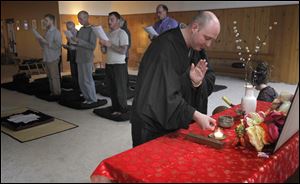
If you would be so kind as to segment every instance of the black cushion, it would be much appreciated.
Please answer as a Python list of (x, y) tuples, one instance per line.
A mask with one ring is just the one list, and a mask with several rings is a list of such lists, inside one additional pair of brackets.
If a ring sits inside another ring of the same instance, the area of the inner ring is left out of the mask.
[(83, 102), (84, 100), (84, 98), (80, 96), (80, 92), (78, 90), (74, 90), (68, 91), (62, 90), (61, 95), (59, 101), (63, 103), (66, 103), (74, 101), (78, 101)]
[(59, 101), (60, 97), (59, 95), (50, 95), (50, 93), (43, 93), (39, 94), (35, 94), (36, 97), (47, 101), (52, 102)]
[(7, 83), (3, 83), (1, 84), (1, 88), (4, 88), (10, 90), (16, 90), (16, 86), (14, 82), (9, 82)]
[[(103, 81), (98, 81), (96, 82), (95, 80), (96, 86), (95, 85), (96, 89), (96, 92), (102, 95), (102, 96), (109, 97), (110, 97), (110, 92), (107, 87), (106, 82), (105, 80), (101, 80)], [(136, 83), (134, 82), (129, 81), (128, 87), (127, 90), (127, 99), (129, 99), (133, 98), (135, 93), (135, 89)]]
[(13, 122), (9, 120), (8, 119), (12, 116), (17, 114), (9, 115), (11, 116), (2, 117), (1, 120), (1, 125), (2, 125), (12, 130), (16, 131), (25, 129), (39, 125), (44, 124), (50, 122), (54, 120), (54, 118), (50, 116), (40, 112), (29, 110), (23, 112), (18, 114), (25, 114), (23, 115), (30, 114), (35, 114), (40, 117), (36, 120), (26, 123), (22, 122), (18, 123)]
[(219, 85), (215, 84), (214, 87), (213, 92), (216, 92), (227, 88), (227, 86), (223, 85)]
[(120, 115), (112, 115), (113, 111), (112, 113), (112, 108), (110, 105), (110, 107), (94, 109), (93, 112), (97, 115), (104, 118), (119, 122), (122, 121), (127, 121), (130, 119), (131, 111), (131, 107), (133, 106), (128, 106), (128, 110), (127, 112)]
[(59, 103), (61, 105), (75, 109), (89, 109), (94, 108), (105, 105), (106, 103), (107, 105), (107, 100), (105, 99), (98, 99), (98, 101), (94, 103), (90, 104), (83, 104), (82, 100), (78, 101), (59, 100), (58, 104)]
[[(49, 85), (49, 81), (47, 77), (37, 79), (30, 83), (29, 84), (29, 80), (30, 76), (29, 76), (24, 73), (20, 73), (22, 74), (18, 74), (13, 77), (13, 82), (5, 83), (1, 84), (1, 87), (6, 89), (13, 90), (26, 94), (31, 95), (36, 95), (37, 97), (48, 101), (57, 101), (57, 99), (55, 100), (51, 97), (49, 97), (50, 92)], [(71, 76), (63, 76), (62, 79), (61, 88), (64, 88), (69, 89), (74, 88), (73, 83)]]

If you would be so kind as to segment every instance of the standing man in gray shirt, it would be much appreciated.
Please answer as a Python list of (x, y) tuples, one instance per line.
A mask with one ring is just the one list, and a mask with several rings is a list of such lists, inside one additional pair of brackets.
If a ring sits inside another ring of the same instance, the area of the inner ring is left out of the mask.
[[(71, 62), (70, 63), (71, 74), (73, 83), (73, 88), (77, 90), (79, 90), (78, 77), (78, 72), (76, 60), (76, 47), (70, 43), (73, 41), (71, 40), (67, 37), (66, 36), (67, 42), (67, 44), (62, 46), (64, 47), (63, 48), (67, 49), (67, 61)], [(67, 30), (71, 32), (74, 38), (75, 37), (76, 37), (78, 31), (75, 27), (75, 23), (71, 21), (67, 21), (66, 24)]]
[(43, 61), (45, 62), (47, 75), (48, 76), (50, 92), (50, 96), (59, 96), (61, 93), (60, 75), (59, 70), (59, 66), (58, 64), (60, 59), (62, 42), (61, 35), (57, 28), (54, 26), (55, 20), (55, 16), (51, 14), (46, 14), (44, 17), (45, 22), (47, 29), (47, 31), (44, 39), (38, 38), (39, 42), (43, 50)]
[(107, 53), (107, 63), (105, 68), (106, 74), (108, 81), (108, 88), (111, 93), (110, 95), (112, 103), (112, 115), (117, 116), (127, 112), (127, 70), (127, 66), (125, 61), (127, 49), (129, 44), (128, 37), (125, 31), (120, 28), (120, 13), (116, 12), (109, 13), (108, 22), (110, 30), (108, 35), (109, 41), (101, 40), (100, 38), (100, 44), (102, 48), (102, 52)]
[(85, 99), (84, 104), (89, 104), (96, 103), (97, 101), (95, 86), (95, 83), (92, 76), (93, 70), (94, 48), (95, 50), (96, 44), (96, 36), (92, 29), (92, 27), (89, 23), (88, 18), (89, 20), (89, 16), (88, 12), (84, 11), (80, 11), (78, 14), (78, 20), (81, 25), (84, 25), (80, 29), (77, 35), (77, 37), (72, 37), (73, 40), (76, 44), (76, 61), (78, 68), (78, 80), (80, 89)]

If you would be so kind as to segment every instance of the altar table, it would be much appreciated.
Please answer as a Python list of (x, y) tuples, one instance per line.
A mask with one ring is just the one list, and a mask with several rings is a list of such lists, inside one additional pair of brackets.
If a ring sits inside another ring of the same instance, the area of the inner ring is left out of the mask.
[[(216, 182), (252, 182), (283, 182), (296, 171), (299, 165), (299, 131), (294, 135), (278, 150), (268, 158), (264, 158), (258, 157), (255, 149), (251, 146), (246, 149), (239, 149), (232, 146), (231, 143), (235, 137), (234, 128), (238, 125), (239, 121), (237, 120), (234, 126), (229, 129), (222, 130), (228, 138), (222, 141), (226, 144), (223, 149), (216, 149), (211, 147), (193, 142), (184, 138), (184, 134), (190, 133), (206, 135), (212, 132), (201, 130), (196, 123), (192, 123), (187, 130), (182, 129), (170, 134), (163, 136), (121, 153), (106, 159), (101, 162), (91, 175), (91, 182), (97, 182), (101, 178), (107, 178), (112, 181), (121, 182), (203, 182), (207, 183)], [(214, 115), (212, 117), (216, 119), (222, 115), (227, 115), (236, 116), (235, 110), (240, 106), (236, 106)], [(270, 103), (258, 101), (257, 107), (257, 111), (265, 111), (270, 107)]]

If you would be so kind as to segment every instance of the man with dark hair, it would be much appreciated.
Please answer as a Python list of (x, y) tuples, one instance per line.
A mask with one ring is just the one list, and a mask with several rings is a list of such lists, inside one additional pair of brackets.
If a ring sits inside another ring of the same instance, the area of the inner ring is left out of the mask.
[(45, 39), (39, 39), (39, 42), (43, 50), (43, 59), (46, 64), (46, 70), (49, 82), (50, 94), (50, 96), (59, 96), (61, 93), (60, 75), (59, 64), (61, 52), (61, 48), (62, 42), (60, 33), (56, 27), (54, 26), (55, 22), (55, 16), (51, 14), (46, 14), (44, 17), (45, 22), (47, 29), (46, 36), (45, 34)]
[(55, 16), (51, 14), (47, 14), (43, 17), (46, 18), (47, 17), (53, 21), (54, 24), (55, 22)]
[(117, 19), (118, 20), (120, 20), (121, 16), (118, 12), (114, 11), (112, 12), (110, 12), (108, 16), (110, 16), (114, 15)]
[(156, 22), (153, 27), (159, 35), (168, 30), (178, 27), (178, 22), (175, 20), (167, 16), (168, 13), (168, 9), (166, 5), (160, 4), (159, 4), (156, 9), (156, 13), (158, 18), (159, 18), (159, 21)]
[(211, 46), (212, 41), (216, 39), (220, 32), (220, 24), (218, 19), (212, 12), (206, 11), (198, 14), (185, 29), (178, 28), (170, 30), (153, 41), (146, 51), (140, 64), (135, 95), (133, 103), (131, 118), (132, 129), (133, 147), (182, 128), (188, 128), (189, 124), (193, 120), (203, 129), (213, 130), (216, 125), (216, 121), (205, 114), (206, 110), (203, 105), (203, 101), (207, 101), (208, 95), (212, 92), (215, 79), (214, 75), (208, 75), (207, 69), (206, 55), (204, 49)]
[(105, 69), (108, 82), (108, 88), (111, 93), (110, 95), (112, 103), (112, 115), (118, 116), (122, 114), (127, 112), (127, 66), (125, 60), (128, 47), (128, 37), (125, 31), (120, 28), (120, 13), (116, 12), (109, 13), (108, 22), (110, 30), (108, 34), (109, 41), (101, 40), (100, 38), (100, 43), (102, 52), (107, 54), (107, 61)]
[(96, 46), (96, 36), (92, 29), (92, 27), (89, 23), (89, 16), (88, 12), (84, 11), (80, 11), (78, 14), (78, 20), (81, 25), (84, 25), (80, 29), (77, 35), (77, 37), (72, 37), (73, 40), (76, 44), (76, 60), (78, 72), (78, 78), (79, 86), (85, 100), (82, 104), (92, 104), (97, 102), (97, 98), (96, 94), (95, 83), (92, 76), (93, 71), (94, 51), (94, 50)]

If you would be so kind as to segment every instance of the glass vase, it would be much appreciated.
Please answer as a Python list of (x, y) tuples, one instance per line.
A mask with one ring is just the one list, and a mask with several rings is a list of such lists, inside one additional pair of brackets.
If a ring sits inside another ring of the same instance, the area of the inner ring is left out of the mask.
[(241, 106), (242, 110), (247, 114), (251, 112), (256, 112), (257, 99), (256, 98), (254, 95), (254, 86), (248, 83), (245, 86), (245, 95), (246, 96), (242, 97)]

